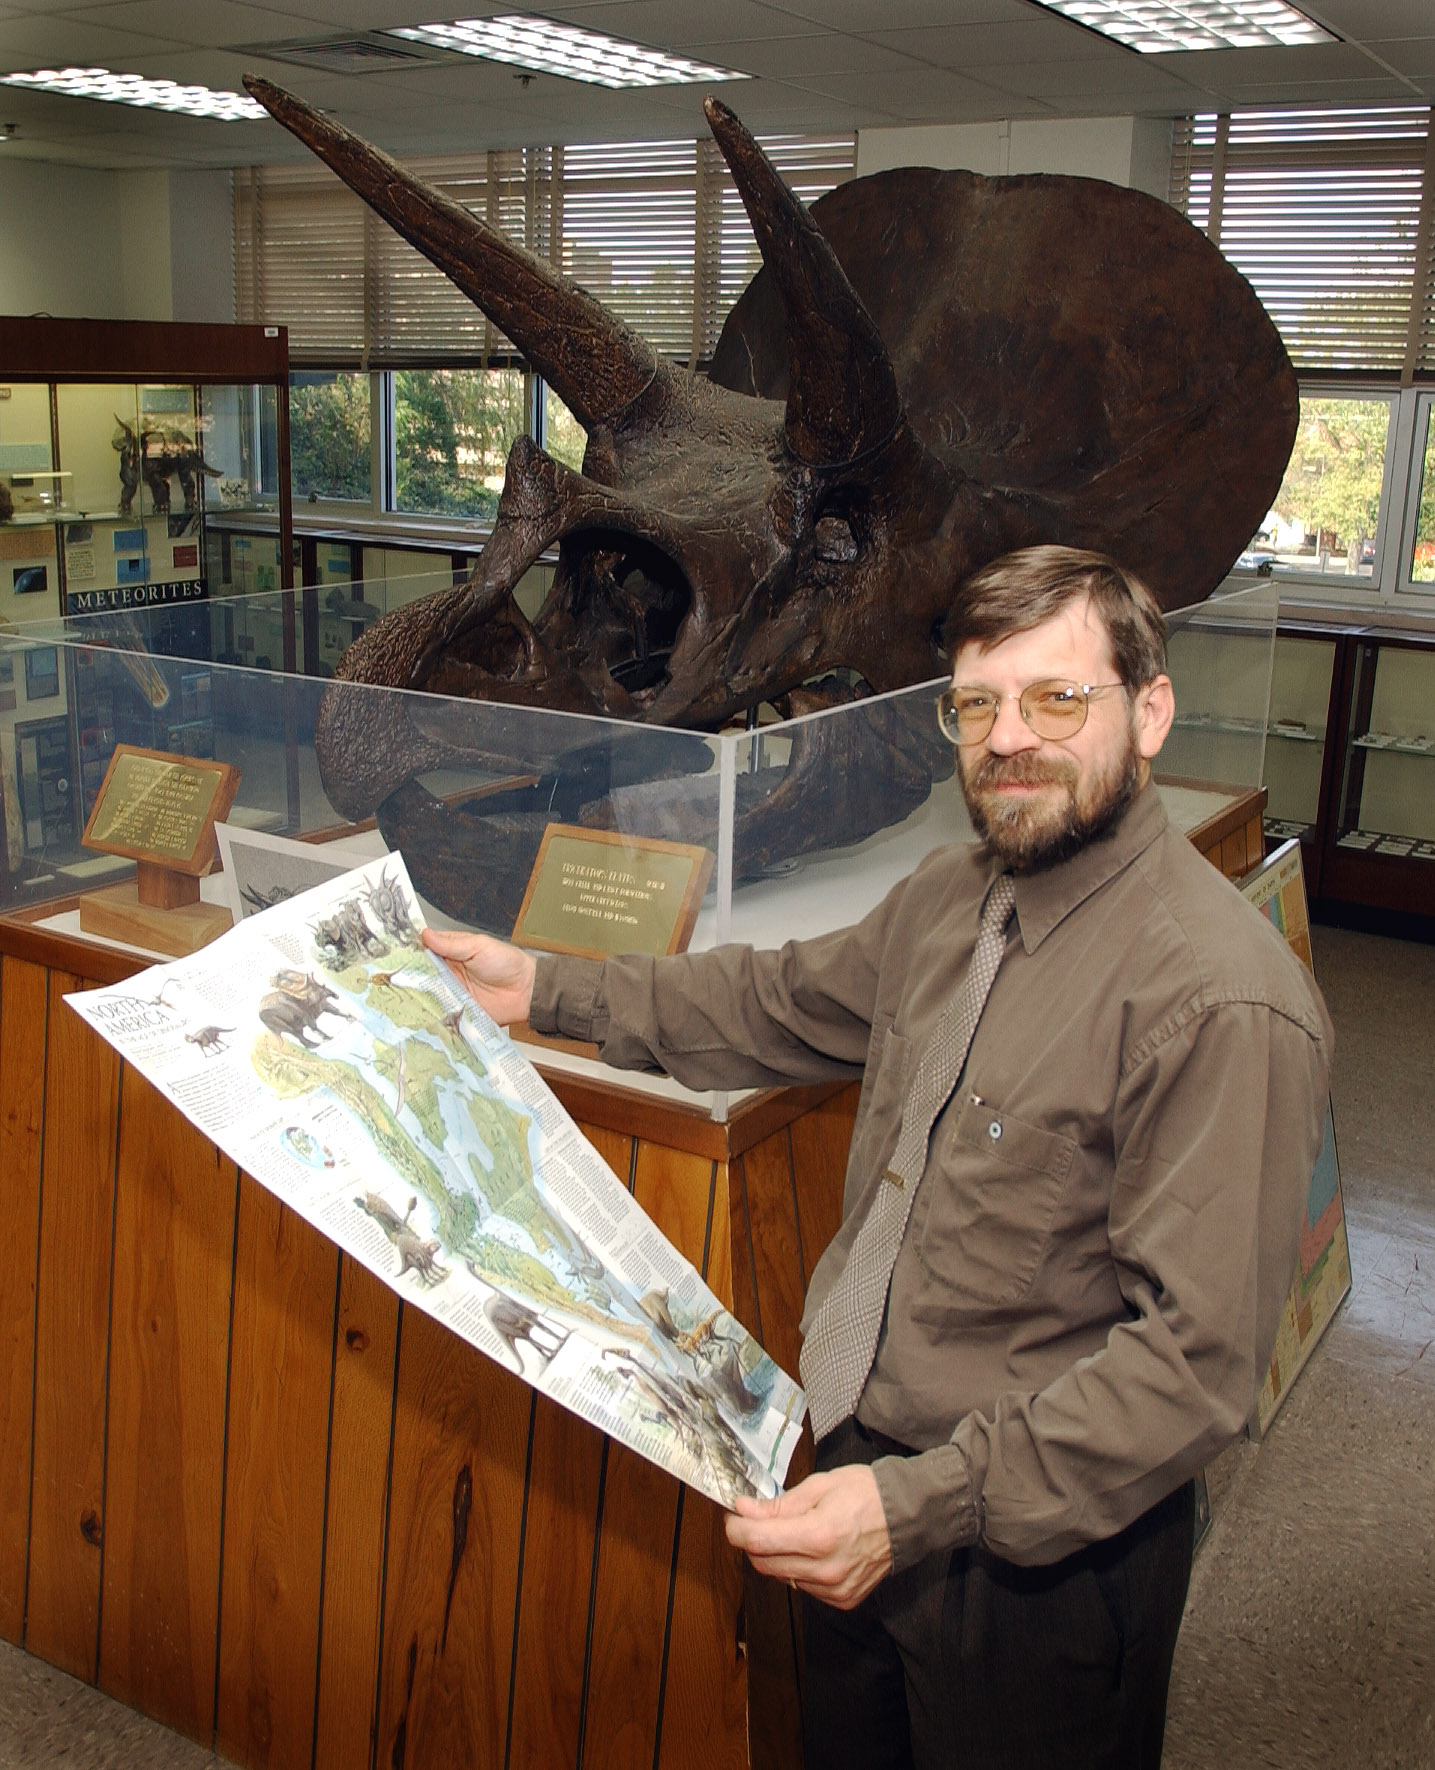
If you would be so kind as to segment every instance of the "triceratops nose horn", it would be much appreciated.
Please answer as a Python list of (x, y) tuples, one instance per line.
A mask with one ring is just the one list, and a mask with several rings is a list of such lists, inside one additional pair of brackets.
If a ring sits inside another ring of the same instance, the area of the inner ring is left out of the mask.
[(245, 75), (244, 86), (273, 115), (494, 321), (542, 374), (587, 429), (615, 417), (656, 379), (672, 373), (654, 350), (587, 293), (537, 257), (409, 173), (395, 160), (302, 100), (257, 76)]
[(903, 412), (894, 369), (880, 334), (815, 221), (732, 111), (711, 95), (703, 105), (711, 131), (730, 168), (767, 269), (777, 282), (786, 317), (790, 362), (786, 431), (789, 445), (799, 458), (813, 465), (846, 463), (869, 452), (890, 437)]

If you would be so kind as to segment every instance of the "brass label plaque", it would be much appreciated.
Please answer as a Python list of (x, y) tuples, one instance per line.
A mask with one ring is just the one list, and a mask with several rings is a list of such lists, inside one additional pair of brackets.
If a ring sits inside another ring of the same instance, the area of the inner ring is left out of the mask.
[(213, 822), (227, 813), (237, 785), (237, 773), (230, 765), (120, 746), (115, 751), (85, 831), (85, 846), (161, 864), (181, 873), (207, 871), (214, 857)]
[(595, 957), (641, 951), (658, 956), (685, 950), (715, 857), (704, 847), (554, 824), (547, 827), (514, 929), (514, 942), (529, 947)]

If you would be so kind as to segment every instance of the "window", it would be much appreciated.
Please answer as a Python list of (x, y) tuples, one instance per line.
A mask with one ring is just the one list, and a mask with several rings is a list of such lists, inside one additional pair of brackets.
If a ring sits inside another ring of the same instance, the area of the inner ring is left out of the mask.
[(1424, 423), (1417, 426), (1417, 442), (1423, 440), (1419, 461), (1413, 543), (1408, 565), (1409, 577), (1413, 583), (1435, 583), (1435, 401), (1427, 394), (1422, 401)]
[(1267, 526), (1252, 545), (1258, 561), (1269, 556), (1276, 567), (1373, 580), (1393, 401), (1388, 398), (1303, 393), (1295, 444)]
[(1273, 509), (1237, 567), (1275, 571), (1310, 586), (1325, 585), (1345, 600), (1420, 594), (1435, 581), (1435, 500), (1431, 484), (1430, 395), (1418, 385), (1435, 375), (1435, 137), (1427, 104), (1257, 110), (1197, 116), (1176, 124), (1170, 197), (1249, 279), (1277, 326), (1302, 382), (1300, 423), (1292, 456)]
[(545, 383), (544, 399), (543, 445), (550, 455), (576, 471), (581, 469), (587, 438), (586, 432), (568, 408)]
[(290, 440), (292, 490), (296, 502), (338, 500), (371, 503), (371, 417), (369, 376), (357, 373), (308, 371), (290, 374)]
[(508, 450), (516, 436), (525, 428), (526, 378), (522, 369), (465, 369), (399, 370), (394, 375), (395, 507), (399, 512), (463, 516), (491, 521), (498, 507)]

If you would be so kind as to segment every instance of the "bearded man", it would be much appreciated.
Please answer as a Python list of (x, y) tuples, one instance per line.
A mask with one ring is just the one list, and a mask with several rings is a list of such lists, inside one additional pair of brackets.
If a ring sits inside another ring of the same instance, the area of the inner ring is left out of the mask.
[(1268, 923), (1170, 825), (1149, 771), (1175, 716), (1161, 613), (1141, 583), (1103, 556), (1044, 546), (1000, 559), (965, 585), (949, 630), (954, 676), (938, 707), (980, 843), (935, 851), (856, 926), (761, 954), (737, 946), (672, 959), (538, 960), (478, 935), (431, 936), (493, 1017), (599, 1043), (606, 1060), (715, 1089), (863, 1074), (839, 1232), (815, 1269), (806, 1304), (802, 1364), (817, 1442), (817, 1473), (774, 1502), (740, 1502), (727, 1533), (761, 1570), (805, 1592), (803, 1704), (809, 1767), (1149, 1770), (1160, 1762), (1167, 1684), (1190, 1570), (1194, 1474), (1242, 1429), (1255, 1404), (1297, 1252), (1303, 1202), (1323, 1130), (1332, 1031), (1315, 986)]

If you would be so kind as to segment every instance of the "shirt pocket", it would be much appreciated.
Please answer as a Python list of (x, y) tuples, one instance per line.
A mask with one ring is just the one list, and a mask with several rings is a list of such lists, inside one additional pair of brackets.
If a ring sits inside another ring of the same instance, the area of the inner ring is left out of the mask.
[(980, 1306), (1001, 1307), (1016, 1303), (1030, 1288), (1074, 1159), (1076, 1141), (1045, 1130), (987, 1102), (970, 1098), (939, 1148), (939, 1158), (924, 1183), (932, 1189), (918, 1250), (933, 1302), (944, 1312)]

